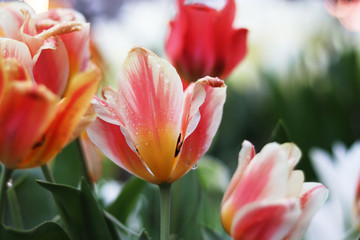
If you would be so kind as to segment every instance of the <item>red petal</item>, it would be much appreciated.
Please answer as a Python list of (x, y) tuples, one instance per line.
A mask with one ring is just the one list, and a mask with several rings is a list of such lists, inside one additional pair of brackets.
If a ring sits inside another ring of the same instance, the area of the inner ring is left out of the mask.
[(69, 72), (69, 66), (68, 55), (66, 49), (64, 45), (58, 37), (52, 37), (45, 41), (43, 46), (39, 49), (38, 53), (34, 56), (34, 60), (33, 73), (35, 81), (39, 84), (43, 84), (52, 91), (59, 96), (63, 96), (62, 95), (68, 82)]
[(194, 164), (204, 155), (210, 146), (212, 140), (215, 135), (221, 120), (223, 107), (226, 96), (226, 87), (223, 81), (217, 78), (206, 77), (198, 81), (203, 85), (206, 93), (206, 97), (204, 102), (199, 109), (201, 118), (195, 130), (185, 139), (180, 156), (180, 158), (174, 171), (171, 178), (174, 181), (182, 176), (191, 169)]
[(43, 86), (36, 87), (29, 81), (23, 82), (25, 81), (20, 82), (13, 82), (1, 97), (0, 104), (0, 158), (1, 160), (7, 168), (18, 168), (23, 158), (32, 148), (35, 148), (42, 143), (44, 133), (54, 116), (58, 99), (49, 91)]

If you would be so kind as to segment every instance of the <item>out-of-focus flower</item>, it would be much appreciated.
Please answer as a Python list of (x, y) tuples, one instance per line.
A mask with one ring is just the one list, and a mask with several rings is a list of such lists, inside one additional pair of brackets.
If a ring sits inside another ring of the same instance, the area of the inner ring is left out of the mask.
[(199, 3), (186, 4), (184, 0), (178, 0), (178, 5), (179, 11), (175, 19), (170, 24), (171, 29), (166, 44), (166, 51), (169, 58), (183, 79), (187, 81), (192, 82), (204, 76), (216, 76), (225, 79), (244, 57), (246, 53), (246, 47), (247, 29), (233, 29), (232, 25), (235, 13), (235, 0), (228, 0), (225, 6), (220, 11)]
[(217, 78), (205, 77), (190, 85), (184, 93), (181, 80), (174, 68), (167, 62), (148, 50), (139, 47), (131, 50), (117, 79), (117, 91), (110, 87), (104, 87), (103, 92), (104, 101), (97, 97), (93, 100), (93, 106), (99, 117), (87, 130), (89, 137), (107, 157), (129, 172), (143, 179), (156, 184), (175, 181), (189, 171), (192, 167), (203, 155), (207, 151), (220, 123), (226, 92), (226, 87), (223, 81)]
[(49, 8), (74, 8), (75, 2), (74, 0), (50, 0), (49, 3)]
[(333, 157), (323, 150), (317, 149), (313, 149), (310, 153), (311, 160), (320, 180), (328, 187), (330, 192), (329, 199), (322, 209), (317, 214), (310, 225), (306, 237), (307, 240), (324, 239), (334, 240), (343, 239), (351, 231), (359, 227), (359, 191), (360, 163), (360, 142), (357, 141), (347, 150), (344, 144), (338, 143), (334, 144), (333, 149)]
[(267, 144), (257, 155), (251, 143), (244, 141), (242, 149), (239, 154), (239, 162), (238, 167), (223, 198), (221, 209), (221, 216), (223, 225), (226, 231), (235, 239), (249, 240), (251, 239), (262, 240), (269, 239), (301, 239), (304, 234), (311, 219), (315, 213), (324, 203), (328, 195), (328, 191), (321, 183), (312, 183), (304, 182), (304, 176), (302, 171), (297, 170), (293, 170), (302, 155), (296, 144), (288, 143), (280, 145), (276, 143)]
[(83, 21), (80, 14), (72, 10), (52, 10), (38, 15), (34, 14), (31, 8), (25, 4), (16, 2), (2, 4), (0, 10), (1, 15), (0, 24), (0, 53), (1, 57), (0, 96), (0, 161), (8, 168), (28, 168), (40, 166), (51, 160), (68, 142), (74, 131), (81, 132), (77, 127), (84, 128), (86, 120), (82, 119), (87, 111), (91, 98), (96, 91), (100, 77), (100, 71), (88, 59), (88, 31), (89, 25)]
[(101, 178), (102, 174), (102, 160), (104, 159), (104, 155), (101, 152), (91, 141), (88, 136), (86, 131), (82, 131), (84, 132), (80, 135), (80, 142), (85, 160), (86, 162), (87, 169), (89, 176), (93, 182), (96, 182)]
[(358, 0), (325, 0), (324, 5), (328, 12), (333, 16), (339, 19), (339, 20), (343, 26), (347, 29), (351, 31), (359, 31), (360, 29), (360, 1)]

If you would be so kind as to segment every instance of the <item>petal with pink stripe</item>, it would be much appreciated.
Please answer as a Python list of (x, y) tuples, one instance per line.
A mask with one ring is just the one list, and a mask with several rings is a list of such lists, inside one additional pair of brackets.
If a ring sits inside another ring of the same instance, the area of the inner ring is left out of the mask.
[(231, 229), (231, 234), (235, 240), (240, 240), (244, 239), (249, 240), (278, 240), (283, 238), (289, 230), (293, 227), (301, 213), (299, 202), (293, 198), (291, 199), (284, 199), (277, 202), (267, 203), (269, 202), (257, 202), (248, 205), (238, 212), (234, 218), (233, 225)]
[(328, 197), (328, 189), (320, 183), (306, 182), (303, 186), (302, 190), (300, 194), (300, 200), (302, 212), (294, 228), (287, 234), (286, 239), (289, 240), (294, 240), (301, 239), (304, 235), (313, 216), (324, 203)]
[(181, 81), (175, 69), (167, 62), (148, 50), (138, 47), (130, 51), (123, 68), (118, 77), (118, 98), (125, 127), (130, 137), (140, 156), (154, 175), (158, 177), (160, 181), (168, 181), (174, 166), (174, 161), (177, 143), (181, 130), (184, 96)]

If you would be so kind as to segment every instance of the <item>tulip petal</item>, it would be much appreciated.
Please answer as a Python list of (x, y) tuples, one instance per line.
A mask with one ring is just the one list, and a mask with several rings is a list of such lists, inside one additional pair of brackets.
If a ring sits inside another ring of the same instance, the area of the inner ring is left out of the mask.
[(104, 156), (96, 146), (90, 140), (85, 130), (84, 132), (82, 132), (79, 138), (81, 146), (82, 152), (84, 156), (86, 163), (87, 171), (92, 182), (97, 182), (102, 176), (102, 169), (103, 171), (102, 162)]
[[(191, 169), (194, 164), (203, 156), (210, 146), (213, 139), (220, 124), (224, 102), (226, 97), (226, 86), (223, 81), (217, 78), (206, 77), (197, 81), (202, 84), (206, 93), (206, 97), (204, 102), (199, 109), (201, 117), (199, 122), (196, 128), (185, 140), (181, 151), (180, 158), (174, 171), (171, 178), (174, 181), (182, 176)], [(191, 105), (189, 109), (193, 111), (197, 111), (197, 109), (193, 109)], [(192, 112), (184, 113), (185, 115), (188, 114), (192, 115)], [(188, 127), (192, 128), (191, 123)]]
[(57, 95), (62, 96), (68, 81), (69, 73), (69, 66), (68, 55), (66, 49), (64, 45), (58, 37), (53, 37), (46, 40), (37, 53), (33, 59), (33, 73), (35, 81), (39, 84), (43, 84)]
[(293, 198), (291, 199), (285, 199), (281, 201), (271, 203), (265, 202), (257, 202), (246, 206), (238, 212), (234, 218), (233, 225), (231, 229), (231, 234), (234, 240), (239, 240), (243, 239), (250, 240), (275, 240), (282, 239), (286, 234), (295, 224), (301, 212), (299, 202)]
[(292, 170), (288, 181), (287, 192), (287, 196), (290, 197), (298, 197), (300, 193), (301, 192), (305, 177), (304, 178), (304, 173), (300, 170), (294, 170), (293, 172)]
[(166, 48), (167, 53), (170, 59), (173, 59), (174, 66), (179, 70), (179, 74), (188, 81), (193, 82), (200, 78), (204, 77), (210, 73), (214, 64), (215, 60), (214, 38), (208, 37), (204, 40), (204, 36), (216, 36), (215, 35), (213, 27), (216, 20), (217, 12), (216, 10), (203, 5), (198, 4), (184, 5), (183, 1), (179, 1), (179, 12), (175, 19), (171, 24), (172, 29), (168, 38)]
[(231, 196), (235, 208), (240, 208), (246, 204), (255, 201), (264, 200), (262, 199), (272, 200), (287, 196), (286, 195), (288, 176), (288, 165), (286, 155), (279, 145), (275, 143), (270, 143), (265, 146), (250, 162), (242, 176), (241, 182)]
[(56, 96), (54, 95), (43, 86), (34, 86), (31, 81), (15, 81), (17, 82), (12, 82), (5, 92), (0, 104), (0, 133), (0, 159), (7, 168), (17, 168), (24, 156), (33, 148), (42, 143), (42, 138), (45, 131), (49, 125), (55, 114), (56, 106), (58, 100)]
[(58, 107), (55, 119), (47, 131), (43, 145), (35, 149), (24, 159), (22, 168), (28, 168), (41, 165), (52, 159), (67, 143), (78, 123), (89, 107), (90, 101), (97, 89), (100, 78), (100, 70), (93, 65), (91, 65), (87, 70), (87, 71), (74, 76), (75, 77), (68, 88), (62, 101)]
[(42, 45), (45, 39), (41, 38), (34, 37), (36, 34), (36, 29), (31, 18), (32, 17), (30, 13), (27, 11), (23, 11), (24, 16), (24, 20), (23, 24), (20, 29), (21, 37), (21, 39), (28, 47), (32, 56), (34, 56), (38, 51)]
[(19, 30), (24, 20), (24, 16), (22, 12), (19, 10), (24, 9), (28, 11), (33, 12), (33, 11), (29, 5), (28, 5), (23, 2), (17, 2), (13, 1), (15, 2), (0, 3), (0, 29), (2, 29), (3, 34), (0, 34), (0, 36), (15, 39), (21, 41), (21, 35)]
[(90, 57), (89, 50), (89, 43), (90, 23), (84, 23), (81, 27), (79, 31), (75, 31), (68, 33), (60, 35), (63, 42), (66, 47), (68, 54), (70, 66), (70, 77), (80, 71), (84, 70), (88, 66), (84, 66), (84, 62)]
[(234, 0), (226, 0), (226, 5), (218, 14), (216, 21), (214, 21), (214, 36), (216, 47), (215, 46), (216, 54), (216, 61), (214, 64), (211, 74), (219, 77), (225, 79), (239, 63), (245, 56), (247, 51), (246, 42), (248, 30), (246, 29), (233, 29), (232, 25), (235, 15), (235, 10), (236, 8)]
[(218, 49), (220, 50), (218, 60), (226, 59), (226, 61), (224, 64), (223, 68), (222, 73), (218, 76), (225, 79), (240, 62), (246, 55), (247, 51), (247, 38), (248, 30), (243, 28), (236, 30), (232, 30), (234, 31), (230, 36), (230, 40), (229, 44), (225, 44), (222, 42), (218, 43), (220, 44), (227, 47), (227, 49), (224, 49), (220, 47)]
[(293, 143), (285, 143), (280, 146), (282, 147), (284, 151), (286, 151), (288, 156), (289, 164), (290, 171), (294, 169), (296, 165), (299, 161), (301, 157), (301, 150)]
[(146, 167), (141, 160), (137, 154), (130, 148), (126, 142), (125, 138), (120, 129), (120, 126), (105, 121), (98, 117), (90, 126), (87, 130), (88, 135), (91, 140), (104, 154), (107, 157), (122, 168), (138, 177), (150, 182), (155, 183), (160, 183), (157, 179), (149, 173)]
[(174, 157), (181, 129), (183, 106), (183, 91), (181, 81), (175, 69), (167, 62), (146, 49), (140, 48), (135, 48), (130, 51), (123, 68), (118, 77), (118, 99), (121, 110), (121, 115), (124, 121), (125, 127), (133, 144), (137, 150), (140, 156), (154, 175), (158, 177), (160, 181), (167, 181), (171, 173), (174, 166)]
[(107, 122), (117, 125), (125, 125), (124, 121), (122, 118), (120, 110), (118, 106), (120, 106), (119, 103), (117, 94), (113, 88), (109, 87), (105, 87), (103, 90), (103, 96), (105, 100), (103, 100), (96, 96), (93, 98), (92, 102), (94, 109), (98, 116), (98, 117)]
[(245, 140), (242, 144), (242, 147), (240, 152), (239, 153), (238, 162), (238, 166), (236, 170), (233, 175), (233, 176), (225, 193), (223, 198), (222, 203), (226, 202), (229, 197), (235, 190), (240, 183), (242, 177), (244, 172), (248, 165), (255, 155), (255, 151), (254, 147), (250, 142)]
[(97, 117), (97, 115), (92, 106), (90, 106), (87, 110), (87, 111), (81, 118), (74, 130), (71, 134), (71, 136), (68, 140), (68, 143), (72, 142), (74, 140), (78, 137), (85, 131), (87, 127), (91, 125), (91, 124)]
[[(32, 62), (30, 53), (28, 47), (23, 43), (16, 40), (5, 38), (0, 38), (0, 54), (5, 58), (13, 58), (25, 69), (28, 76), (32, 77)], [(25, 80), (25, 78), (23, 77), (16, 77), (16, 80)]]
[(307, 229), (311, 219), (313, 216), (324, 203), (328, 197), (328, 189), (319, 183), (304, 183), (300, 199), (301, 206), (302, 212), (294, 228), (287, 234), (286, 239), (291, 240), (301, 239), (304, 235)]

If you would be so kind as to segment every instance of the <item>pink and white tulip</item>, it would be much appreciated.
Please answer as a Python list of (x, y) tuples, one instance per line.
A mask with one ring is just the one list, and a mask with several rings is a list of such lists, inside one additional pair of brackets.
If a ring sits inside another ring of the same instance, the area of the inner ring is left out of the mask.
[(103, 99), (96, 97), (93, 101), (93, 106), (99, 117), (87, 130), (89, 137), (102, 152), (111, 160), (129, 172), (143, 179), (156, 184), (174, 182), (190, 170), (195, 163), (203, 156), (208, 149), (220, 123), (226, 91), (226, 87), (223, 81), (217, 78), (205, 77), (192, 84), (184, 91), (180, 78), (175, 69), (167, 62), (148, 50), (139, 47), (131, 50), (117, 78), (117, 90), (107, 86), (103, 90)]
[(304, 182), (304, 176), (302, 171), (297, 170), (293, 170), (301, 156), (301, 152), (295, 144), (287, 143), (280, 145), (276, 143), (267, 144), (257, 155), (253, 146), (249, 141), (244, 141), (242, 149), (239, 154), (239, 162), (238, 167), (223, 198), (221, 209), (221, 217), (223, 225), (228, 234), (235, 239), (249, 240), (288, 239), (301, 239), (305, 232), (312, 217), (323, 204), (327, 198), (328, 194), (328, 190), (320, 183), (312, 183)]

